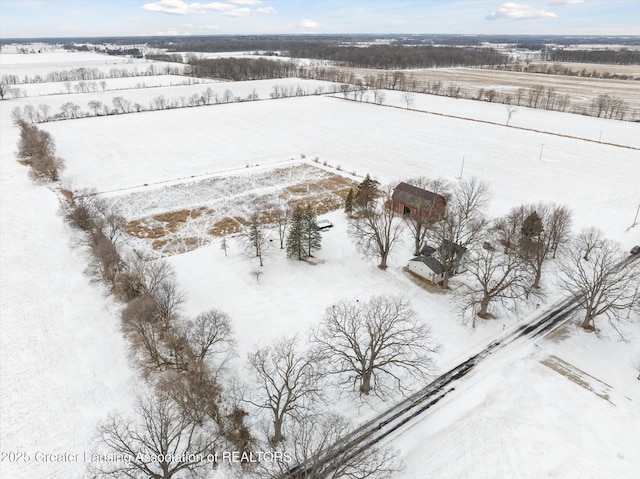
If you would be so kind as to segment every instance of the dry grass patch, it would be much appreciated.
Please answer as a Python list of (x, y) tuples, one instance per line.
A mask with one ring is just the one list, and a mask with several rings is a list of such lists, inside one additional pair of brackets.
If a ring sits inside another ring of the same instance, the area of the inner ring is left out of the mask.
[(234, 234), (240, 232), (244, 224), (246, 224), (246, 219), (237, 217), (236, 218), (226, 217), (222, 219), (215, 222), (211, 228), (207, 231), (209, 235), (220, 237), (229, 235)]
[[(266, 225), (273, 225), (276, 221), (276, 197), (290, 208), (311, 206), (319, 216), (342, 208), (349, 189), (357, 186), (356, 182), (322, 168), (304, 163), (275, 169), (248, 176), (242, 175), (216, 178), (188, 184), (172, 186), (157, 192), (158, 197), (166, 198), (170, 211), (157, 213), (157, 200), (146, 195), (139, 198), (134, 195), (118, 199), (133, 211), (144, 211), (146, 207), (153, 208), (146, 217), (134, 219), (128, 223), (126, 230), (131, 237), (148, 240), (153, 249), (167, 255), (188, 251), (209, 243), (212, 237), (221, 237), (238, 233), (249, 223), (248, 219), (252, 213), (257, 213), (259, 222)], [(180, 206), (181, 198), (187, 198), (190, 204), (201, 201), (202, 207)]]

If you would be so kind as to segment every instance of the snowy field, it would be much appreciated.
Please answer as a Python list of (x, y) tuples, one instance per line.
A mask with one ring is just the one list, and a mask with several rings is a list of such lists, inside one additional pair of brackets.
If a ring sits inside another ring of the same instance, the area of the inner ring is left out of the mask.
[[(67, 95), (82, 92), (84, 88), (93, 93), (106, 91), (151, 88), (182, 85), (205, 84), (210, 84), (215, 82), (211, 80), (173, 75), (156, 75), (154, 76), (139, 76), (120, 78), (110, 78), (102, 80), (78, 81), (71, 81), (67, 87), (66, 82), (54, 82), (23, 84), (15, 86), (20, 90), (20, 97), (40, 97), (50, 95)], [(68, 97), (67, 100), (74, 101), (72, 97)]]
[[(301, 97), (55, 122), (40, 125), (52, 134), (59, 154), (68, 164), (61, 182), (70, 189), (93, 188), (112, 196), (151, 191), (158, 185), (238, 172), (249, 175), (304, 155), (361, 176), (368, 173), (384, 182), (424, 175), (456, 180), (465, 157), (463, 177), (476, 175), (490, 183), (493, 195), (489, 213), (496, 216), (521, 203), (543, 200), (567, 204), (573, 210), (576, 227), (596, 225), (627, 248), (640, 242), (639, 228), (628, 229), (640, 201), (640, 158), (636, 125), (521, 109), (511, 118), (514, 126), (586, 138), (590, 141), (475, 121), (329, 97)], [(134, 390), (139, 390), (119, 328), (119, 306), (84, 275), (84, 259), (58, 214), (58, 197), (50, 189), (30, 182), (26, 169), (14, 160), (18, 134), (10, 122), (10, 109), (30, 103), (28, 99), (0, 101), (0, 196), (1, 313), (0, 317), (1, 451), (84, 452), (97, 424), (112, 410), (128, 411)], [(604, 325), (600, 339), (570, 326), (562, 333), (512, 354), (495, 357), (473, 372), (463, 388), (390, 444), (402, 450), (408, 468), (399, 478), (422, 479), (426, 465), (433, 478), (631, 478), (640, 474), (640, 394), (630, 360), (640, 349), (640, 321), (625, 326), (627, 342), (622, 342)], [(436, 361), (444, 369), (525, 319), (503, 318), (482, 323), (474, 330), (462, 324), (448, 294), (427, 293), (401, 271), (411, 251), (408, 243), (396, 250), (385, 273), (356, 252), (346, 234), (346, 218), (338, 211), (326, 215), (336, 226), (323, 233), (323, 244), (312, 264), (288, 260), (275, 244), (265, 259), (264, 272), (256, 282), (256, 262), (244, 256), (237, 238), (231, 238), (227, 257), (217, 243), (169, 258), (187, 299), (184, 314), (191, 316), (215, 306), (231, 316), (240, 354), (233, 366), (242, 375), (245, 352), (280, 335), (306, 332), (321, 319), (325, 308), (341, 298), (366, 298), (375, 293), (405, 293), (442, 348)], [(478, 120), (506, 123), (505, 106), (425, 96), (413, 108)], [(1, 464), (2, 477), (84, 478), (83, 463)], [(604, 399), (541, 362), (553, 356), (574, 365), (600, 387), (607, 383), (609, 399)], [(225, 89), (268, 92), (277, 81), (210, 85)], [(130, 90), (128, 99), (143, 103), (163, 89), (204, 88), (193, 86)], [(359, 405), (342, 400), (337, 406), (353, 413)], [(357, 411), (363, 417), (383, 406), (372, 404)], [(604, 130), (602, 141), (635, 147), (620, 147), (591, 141)], [(99, 98), (63, 95), (79, 104)], [(59, 96), (37, 98), (56, 108)], [(401, 99), (387, 91), (388, 102), (401, 106)]]
[(26, 78), (32, 78), (38, 75), (44, 78), (51, 72), (67, 71), (82, 68), (89, 70), (95, 69), (108, 75), (112, 69), (127, 72), (132, 75), (139, 75), (156, 74), (168, 67), (173, 70), (182, 71), (185, 66), (177, 63), (163, 62), (86, 52), (50, 52), (46, 53), (23, 54), (0, 53), (0, 66), (2, 66), (2, 75), (16, 75), (21, 83)]
[[(628, 231), (638, 205), (638, 190), (634, 178), (640, 177), (640, 150), (483, 123), (327, 97), (303, 97), (272, 101), (222, 105), (94, 119), (86, 119), (44, 124), (56, 139), (59, 154), (67, 161), (68, 168), (63, 175), (63, 182), (74, 188), (95, 188), (99, 191), (119, 190), (255, 165), (275, 163), (304, 154), (363, 176), (368, 172), (384, 182), (424, 175), (452, 180), (460, 175), (464, 156), (464, 177), (476, 175), (488, 181), (493, 189), (492, 215), (503, 214), (518, 204), (543, 200), (566, 204), (573, 208), (577, 228), (598, 224), (611, 237), (624, 242), (626, 248), (638, 242), (638, 232)], [(553, 118), (554, 112), (542, 112), (549, 121), (563, 122), (564, 116)], [(632, 133), (629, 129), (620, 141), (630, 142)]]
[[(335, 91), (337, 84), (330, 82), (292, 78), (258, 81), (232, 82), (208, 82), (190, 77), (177, 77), (172, 75), (162, 76), (139, 76), (126, 78), (105, 80), (107, 84), (106, 91), (101, 91), (100, 81), (98, 81), (98, 91), (86, 93), (77, 93), (72, 89), (72, 93), (58, 94), (45, 94), (41, 96), (12, 100), (11, 105), (23, 108), (28, 105), (38, 108), (42, 104), (50, 107), (50, 116), (60, 113), (62, 105), (70, 102), (80, 107), (81, 114), (92, 116), (94, 112), (88, 103), (96, 101), (113, 109), (113, 99), (117, 97), (123, 98), (132, 105), (139, 103), (145, 108), (156, 109), (155, 100), (162, 96), (167, 104), (187, 105), (190, 97), (194, 95), (201, 96), (206, 90), (211, 89), (211, 103), (216, 103), (216, 97), (222, 102), (225, 95), (229, 95), (232, 101), (246, 100), (249, 95), (257, 95), (257, 99), (269, 99), (275, 87), (285, 88), (293, 94), (299, 89), (304, 94)], [(57, 82), (17, 86), (31, 93), (66, 90), (65, 84)], [(150, 87), (158, 78), (163, 78), (158, 86)], [(126, 85), (122, 88), (118, 88), (120, 84)], [(173, 84), (178, 86), (166, 86)]]
[[(208, 59), (231, 58), (265, 59), (272, 61), (292, 62), (299, 66), (325, 66), (334, 64), (332, 61), (319, 59), (298, 58), (276, 55), (267, 55), (255, 54), (255, 52), (241, 51), (236, 52), (175, 52), (185, 58), (189, 55), (195, 55), (199, 58)], [(166, 53), (173, 54), (171, 51)]]

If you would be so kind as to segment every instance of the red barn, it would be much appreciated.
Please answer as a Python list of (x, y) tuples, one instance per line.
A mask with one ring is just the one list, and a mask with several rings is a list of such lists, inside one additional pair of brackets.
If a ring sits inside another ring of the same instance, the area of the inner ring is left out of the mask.
[(401, 182), (395, 189), (392, 195), (391, 202), (386, 206), (393, 209), (397, 213), (410, 216), (413, 218), (420, 216), (424, 222), (434, 222), (443, 218), (445, 214), (447, 202), (446, 198), (440, 195), (418, 187)]

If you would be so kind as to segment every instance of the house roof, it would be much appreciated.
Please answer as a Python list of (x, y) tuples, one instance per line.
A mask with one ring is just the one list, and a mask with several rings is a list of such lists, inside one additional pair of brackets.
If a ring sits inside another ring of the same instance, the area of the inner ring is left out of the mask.
[(445, 239), (440, 247), (441, 255), (450, 259), (453, 258), (460, 258), (467, 252), (467, 248), (463, 246)]
[(438, 275), (444, 273), (444, 267), (439, 261), (434, 258), (430, 256), (427, 257), (423, 256), (417, 256), (410, 260), (411, 261), (421, 262), (427, 266), (432, 272)]
[(421, 188), (402, 182), (396, 186), (392, 195), (392, 200), (417, 207), (424, 207), (429, 205), (442, 195), (437, 194)]
[(429, 246), (424, 246), (420, 252), (420, 255), (425, 256), (425, 257), (430, 256), (435, 252), (436, 252), (436, 248)]

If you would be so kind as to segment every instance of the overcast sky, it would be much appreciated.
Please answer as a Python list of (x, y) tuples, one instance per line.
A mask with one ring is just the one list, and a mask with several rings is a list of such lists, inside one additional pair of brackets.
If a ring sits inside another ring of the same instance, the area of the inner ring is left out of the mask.
[(343, 33), (439, 33), (462, 34), (524, 34), (613, 35), (640, 35), (640, 0), (525, 0), (513, 2), (482, 0), (228, 0), (218, 2), (178, 0), (0, 0), (0, 38), (101, 36), (166, 35)]

